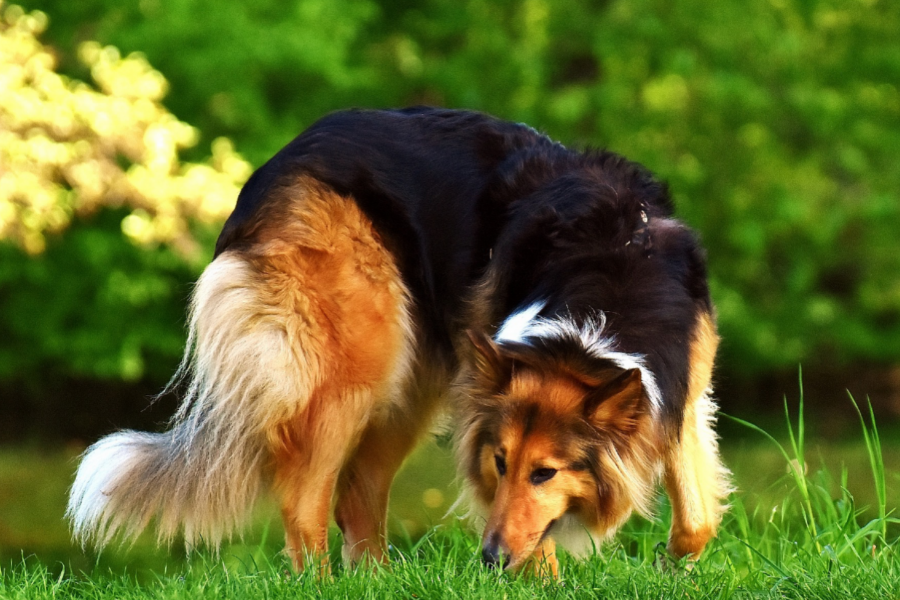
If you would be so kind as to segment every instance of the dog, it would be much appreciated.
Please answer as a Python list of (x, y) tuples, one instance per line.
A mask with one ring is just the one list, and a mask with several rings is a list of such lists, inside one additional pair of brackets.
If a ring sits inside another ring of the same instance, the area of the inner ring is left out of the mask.
[(475, 112), (418, 107), (399, 110), (350, 110), (327, 115), (288, 144), (247, 180), (216, 244), (215, 255), (193, 290), (186, 354), (170, 386), (184, 398), (166, 433), (122, 431), (102, 438), (85, 452), (72, 487), (67, 512), (77, 541), (103, 547), (118, 533), (134, 537), (154, 519), (161, 543), (182, 535), (189, 548), (201, 542), (214, 546), (241, 529), (261, 489), (271, 487), (280, 504), (288, 553), (296, 569), (327, 568), (327, 531), (331, 513), (343, 535), (343, 555), (349, 562), (386, 562), (387, 506), (392, 479), (405, 458), (443, 412), (453, 416), (459, 471), (476, 512), (483, 516), (482, 559), (490, 565), (557, 575), (555, 539), (580, 529), (599, 541), (612, 535), (634, 512), (650, 515), (660, 478), (672, 502), (671, 555), (696, 558), (717, 533), (729, 491), (729, 474), (718, 455), (711, 381), (718, 338), (703, 252), (695, 235), (675, 218), (668, 190), (643, 167), (608, 151), (573, 151), (532, 129)]

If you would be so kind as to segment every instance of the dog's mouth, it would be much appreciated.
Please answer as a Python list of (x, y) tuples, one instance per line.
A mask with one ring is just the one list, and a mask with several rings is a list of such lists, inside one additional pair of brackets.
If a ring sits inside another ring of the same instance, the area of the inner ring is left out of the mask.
[(558, 519), (552, 519), (549, 523), (541, 535), (539, 543), (544, 541), (549, 535), (551, 530), (556, 523)]
[(515, 571), (517, 571), (529, 562), (527, 557), (536, 552), (541, 545), (550, 535), (553, 528), (559, 519), (552, 519), (547, 525), (541, 534), (540, 538), (532, 552), (519, 560), (515, 561), (509, 561), (504, 565), (504, 569)]
[(516, 571), (527, 561), (527, 557), (537, 549), (549, 536), (558, 519), (553, 519), (548, 523), (531, 552), (521, 555), (514, 559), (512, 555), (504, 555), (496, 541), (491, 545), (487, 545), (483, 546), (482, 559), (489, 567), (494, 568), (498, 567), (507, 570)]

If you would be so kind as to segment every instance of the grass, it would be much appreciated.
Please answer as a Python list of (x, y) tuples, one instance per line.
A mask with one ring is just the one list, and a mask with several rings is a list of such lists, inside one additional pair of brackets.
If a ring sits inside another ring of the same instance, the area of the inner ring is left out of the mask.
[[(709, 555), (689, 571), (676, 564), (661, 569), (656, 551), (636, 556), (619, 545), (583, 562), (566, 561), (559, 581), (517, 578), (488, 570), (475, 561), (476, 539), (458, 529), (431, 532), (412, 547), (394, 551), (391, 569), (374, 574), (363, 570), (337, 570), (333, 576), (321, 580), (311, 573), (293, 577), (282, 560), (259, 563), (251, 561), (239, 567), (225, 567), (222, 562), (199, 558), (174, 574), (159, 574), (154, 581), (138, 584), (133, 577), (120, 573), (94, 573), (72, 577), (67, 571), (55, 575), (41, 565), (20, 565), (6, 573), (0, 585), (0, 597), (33, 600), (44, 598), (345, 598), (532, 598), (538, 595), (550, 598), (795, 598), (799, 599), (828, 598), (884, 599), (897, 597), (900, 577), (895, 556), (882, 550), (873, 557), (866, 553), (839, 558), (831, 554), (817, 554), (795, 546), (786, 539), (774, 544), (776, 550), (754, 548), (729, 535), (714, 544)], [(749, 555), (757, 558), (759, 564), (753, 566)], [(644, 532), (654, 538), (658, 532)]]
[[(582, 561), (563, 555), (559, 581), (544, 581), (487, 570), (478, 562), (478, 539), (455, 521), (432, 526), (419, 536), (418, 527), (447, 508), (435, 493), (444, 468), (434, 468), (435, 463), (449, 467), (449, 456), (416, 457), (398, 482), (399, 494), (413, 499), (395, 499), (390, 568), (376, 572), (343, 568), (339, 558), (339, 538), (332, 539), (332, 575), (323, 579), (309, 573), (294, 576), (278, 550), (282, 532), (268, 510), (243, 543), (231, 545), (218, 557), (153, 551), (144, 539), (129, 553), (115, 549), (98, 556), (74, 552), (67, 557), (40, 551), (0, 563), (0, 599), (83, 598), (137, 599), (150, 598), (407, 598), (650, 598), (814, 598), (900, 599), (899, 521), (894, 517), (891, 491), (898, 479), (896, 470), (887, 468), (895, 448), (884, 448), (870, 408), (857, 409), (862, 430), (862, 443), (857, 445), (854, 468), (826, 466), (835, 462), (828, 455), (818, 454), (820, 468), (812, 468), (801, 394), (798, 417), (787, 416), (787, 434), (782, 442), (752, 423), (735, 419), (767, 445), (767, 453), (755, 445), (749, 458), (741, 449), (732, 449), (734, 463), (749, 462), (737, 471), (738, 486), (762, 472), (770, 476), (766, 485), (735, 494), (719, 536), (694, 566), (674, 562), (664, 551), (669, 519), (667, 503), (662, 498), (657, 520), (632, 519), (615, 539)], [(0, 511), (0, 540), (3, 526), (11, 513)], [(422, 495), (432, 512), (421, 515)], [(423, 492), (411, 488), (412, 481), (429, 487)], [(860, 506), (856, 496), (869, 498), (869, 506)]]

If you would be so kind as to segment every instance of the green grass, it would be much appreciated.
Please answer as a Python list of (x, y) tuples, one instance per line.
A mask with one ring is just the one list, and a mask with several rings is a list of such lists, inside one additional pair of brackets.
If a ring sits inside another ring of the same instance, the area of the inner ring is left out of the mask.
[[(735, 469), (738, 489), (719, 535), (698, 563), (687, 569), (664, 554), (669, 518), (664, 497), (656, 520), (632, 519), (613, 541), (582, 561), (563, 554), (559, 581), (544, 581), (487, 570), (478, 562), (478, 539), (455, 520), (439, 522), (452, 494), (445, 487), (451, 466), (448, 452), (433, 446), (415, 455), (399, 478), (392, 504), (391, 568), (375, 572), (342, 567), (337, 534), (332, 541), (332, 575), (322, 580), (311, 573), (294, 575), (279, 551), (282, 534), (271, 506), (261, 506), (260, 517), (243, 542), (227, 546), (219, 556), (152, 549), (150, 538), (139, 540), (132, 549), (114, 548), (99, 556), (72, 548), (60, 518), (66, 483), (74, 465), (70, 455), (32, 453), (34, 463), (15, 472), (24, 499), (16, 513), (9, 501), (9, 474), (14, 471), (13, 453), (0, 453), (0, 543), (4, 544), (0, 566), (0, 599), (81, 598), (384, 598), (534, 598), (797, 598), (900, 599), (899, 522), (895, 519), (898, 447), (883, 444), (869, 409), (858, 410), (862, 441), (848, 447), (823, 445), (807, 436), (802, 397), (797, 417), (788, 416), (786, 433), (780, 440), (752, 424), (742, 422), (759, 440), (725, 448), (726, 457)], [(57, 510), (53, 524), (35, 515)], [(59, 481), (43, 494), (38, 490), (47, 481)], [(423, 494), (431, 508), (423, 509)], [(446, 499), (433, 490), (444, 489)]]
[[(597, 555), (580, 562), (564, 556), (559, 581), (541, 581), (530, 578), (518, 578), (486, 569), (477, 562), (477, 539), (459, 528), (435, 529), (415, 543), (393, 548), (390, 571), (345, 570), (336, 563), (334, 575), (323, 580), (310, 573), (293, 576), (283, 558), (262, 552), (220, 558), (198, 557), (170, 572), (161, 572), (143, 581), (127, 571), (110, 572), (98, 568), (89, 573), (56, 572), (31, 558), (6, 570), (0, 580), (0, 598), (20, 599), (61, 598), (384, 598), (398, 596), (409, 598), (532, 598), (537, 594), (550, 598), (604, 597), (609, 598), (826, 598), (882, 599), (900, 597), (900, 569), (894, 549), (871, 544), (877, 535), (851, 541), (852, 550), (831, 548), (816, 552), (802, 534), (795, 540), (783, 521), (757, 525), (739, 505), (718, 539), (692, 570), (671, 562), (660, 550), (665, 533), (662, 523), (635, 525)], [(819, 522), (822, 529), (846, 529), (842, 523)]]

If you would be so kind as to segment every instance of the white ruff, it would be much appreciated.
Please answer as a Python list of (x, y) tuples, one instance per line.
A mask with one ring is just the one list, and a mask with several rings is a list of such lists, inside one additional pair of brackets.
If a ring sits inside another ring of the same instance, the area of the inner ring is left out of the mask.
[(533, 326), (535, 317), (545, 305), (545, 301), (536, 302), (519, 312), (514, 313), (507, 318), (495, 336), (495, 340), (499, 342), (503, 341), (524, 342), (524, 337), (530, 335), (530, 328)]

